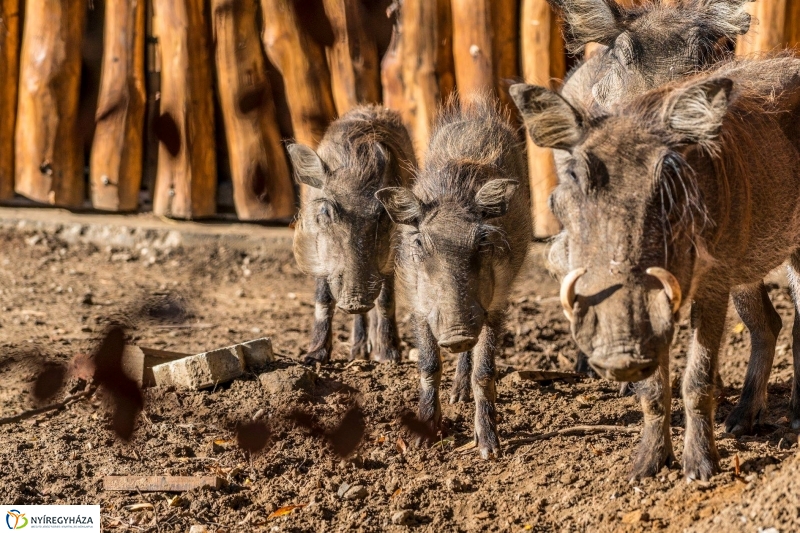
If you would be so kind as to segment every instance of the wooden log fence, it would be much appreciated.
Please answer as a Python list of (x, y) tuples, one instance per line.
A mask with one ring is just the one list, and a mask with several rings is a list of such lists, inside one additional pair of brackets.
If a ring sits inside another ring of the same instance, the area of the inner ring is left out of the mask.
[[(331, 120), (361, 103), (378, 103), (401, 112), (421, 161), (439, 107), (455, 90), (465, 101), (480, 93), (494, 94), (516, 118), (507, 93), (508, 84), (521, 80), (558, 88), (569, 64), (581, 59), (566, 56), (559, 21), (545, 0), (381, 0), (393, 25), (391, 41), (374, 28), (375, 5), (365, 0), (318, 0), (319, 10), (307, 11), (313, 2), (297, 0), (91, 0), (0, 0), (0, 173), (0, 202), (13, 201), (16, 194), (40, 203), (65, 207), (134, 212), (141, 208), (142, 186), (151, 194), (153, 213), (178, 218), (206, 217), (216, 215), (218, 179), (231, 179), (235, 212), (241, 220), (288, 220), (296, 211), (297, 197), (284, 144), (290, 140), (316, 147)], [(751, 31), (737, 40), (736, 53), (742, 55), (800, 46), (800, 0), (757, 0), (747, 6), (754, 20)], [(81, 51), (87, 8), (100, 2), (105, 11), (103, 57), (87, 66), (101, 71), (94, 140), (84, 153), (77, 115), (81, 97), (82, 56)], [(527, 142), (535, 236), (548, 237), (560, 229), (547, 207), (547, 199), (557, 180), (552, 153)], [(626, 7), (642, 0), (617, 0)], [(319, 37), (323, 25), (331, 37)], [(588, 44), (585, 55), (598, 47)]]

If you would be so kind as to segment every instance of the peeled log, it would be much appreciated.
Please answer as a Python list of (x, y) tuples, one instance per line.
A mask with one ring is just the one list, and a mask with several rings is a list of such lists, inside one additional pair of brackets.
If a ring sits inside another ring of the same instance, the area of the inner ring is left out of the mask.
[(143, 131), (145, 104), (144, 62), (145, 58), (145, 0), (107, 0), (105, 10), (104, 45), (100, 91), (96, 116), (96, 126), (90, 161), (91, 202), (96, 209), (115, 211), (132, 211), (137, 209), (142, 176), (143, 154)]
[(40, 202), (67, 207), (79, 207), (84, 201), (83, 158), (80, 136), (76, 130), (81, 66), (81, 43), (85, 18), (86, 4), (84, 0), (27, 0), (20, 63), (20, 78), (15, 143), (15, 188), (18, 193)]
[(261, 0), (264, 25), (262, 38), (267, 55), (272, 64), (279, 70), (284, 80), (287, 100), (290, 111), (295, 139), (299, 142), (315, 149), (335, 115), (335, 111), (330, 82), (330, 76), (325, 57), (323, 46), (312, 39), (308, 33), (299, 23), (293, 0)]
[(492, 13), (491, 0), (452, 0), (453, 50), (456, 82), (462, 100), (468, 101), (476, 95), (494, 92), (495, 88), (492, 28)]
[(233, 186), (233, 197), (237, 215), (244, 220), (262, 220), (290, 217), (295, 213), (294, 191), (284, 150), (282, 144), (256, 23), (256, 4), (250, 0), (213, 0), (212, 4), (218, 92), (228, 148)]
[(328, 49), (328, 63), (330, 68), (333, 97), (338, 114), (342, 115), (355, 106), (364, 103), (379, 103), (381, 98), (380, 75), (377, 46), (374, 36), (369, 30), (360, 0), (324, 0), (324, 8), (332, 27), (335, 42)]
[(216, 210), (216, 155), (211, 78), (206, 16), (203, 0), (153, 0), (154, 16), (154, 32), (159, 41), (161, 72), (160, 116), (156, 120), (154, 126), (159, 142), (158, 166), (153, 210), (155, 214), (180, 218), (195, 218), (213, 215)]
[[(518, 59), (518, 39), (519, 35), (518, 6), (518, 0), (492, 0), (491, 6), (492, 36), (494, 77), (496, 85), (496, 90), (502, 103), (509, 109), (514, 110), (515, 108), (508, 92), (508, 87), (517, 80), (519, 75)], [(511, 115), (516, 119), (519, 115), (515, 113)]]
[[(526, 82), (551, 87), (551, 78), (564, 78), (564, 67), (563, 52), (554, 60), (553, 50), (555, 41), (563, 51), (561, 34), (553, 23), (554, 16), (546, 0), (523, 0), (521, 19), (521, 43), (523, 76)], [(558, 182), (552, 150), (538, 147), (526, 135), (528, 157), (531, 200), (534, 224), (534, 236), (539, 237), (548, 237), (558, 232), (560, 228), (558, 221), (549, 210), (548, 202), (549, 196)]]
[(0, 85), (0, 117), (4, 117), (0, 122), (0, 200), (8, 199), (14, 196), (14, 132), (17, 109), (17, 98), (19, 67), (19, 43), (20, 0), (0, 0), (0, 47), (0, 80), (4, 80)]
[(800, 0), (789, 0), (787, 10), (785, 24), (785, 35), (787, 46), (795, 49), (795, 56), (800, 52)]
[(736, 55), (743, 56), (757, 52), (768, 51), (784, 47), (786, 43), (785, 27), (787, 11), (787, 0), (760, 0), (752, 3), (748, 3), (746, 8), (753, 18), (750, 30), (744, 35), (739, 36), (737, 40)]

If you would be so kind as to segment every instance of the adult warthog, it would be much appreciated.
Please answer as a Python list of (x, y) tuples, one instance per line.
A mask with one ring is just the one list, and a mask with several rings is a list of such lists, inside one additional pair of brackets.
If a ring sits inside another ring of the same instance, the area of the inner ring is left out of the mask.
[[(524, 114), (529, 132), (537, 145), (563, 150), (561, 181), (551, 197), (552, 210), (565, 226), (564, 246), (556, 246), (554, 257), (569, 273), (563, 280), (561, 296), (576, 341), (599, 373), (614, 380), (643, 381), (638, 390), (644, 412), (644, 428), (632, 471), (632, 477), (651, 476), (673, 460), (670, 426), (669, 349), (680, 304), (691, 301), (693, 337), (683, 384), (686, 419), (683, 465), (686, 478), (707, 479), (718, 470), (719, 457), (713, 437), (715, 379), (729, 293), (738, 286), (756, 286), (770, 270), (790, 258), (790, 282), (796, 306), (800, 298), (800, 60), (790, 58), (726, 63), (715, 71), (655, 89), (605, 114), (586, 115), (547, 88), (516, 85), (511, 89)], [(800, 389), (797, 378), (800, 361), (800, 342), (794, 342), (795, 376), (791, 404), (793, 426), (800, 425)], [(795, 316), (795, 339), (800, 338), (800, 320)]]

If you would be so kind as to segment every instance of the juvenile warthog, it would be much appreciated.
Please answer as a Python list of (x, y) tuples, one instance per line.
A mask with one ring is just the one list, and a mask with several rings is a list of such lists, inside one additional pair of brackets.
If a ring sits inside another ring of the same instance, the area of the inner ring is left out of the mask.
[(397, 275), (411, 306), (419, 355), (421, 382), (419, 409), (420, 418), (438, 430), (441, 419), (439, 392), (442, 369), (440, 347), (461, 354), (457, 368), (452, 400), (464, 399), (468, 392), (470, 378), (476, 405), (475, 438), (482, 456), (499, 453), (495, 409), (495, 353), (497, 340), (502, 331), (508, 293), (525, 257), (531, 233), (526, 162), (523, 148), (514, 131), (488, 98), (445, 112), (433, 132), (426, 158), (426, 163), (413, 189), (387, 188), (378, 192), (378, 197), (394, 221), (401, 226), (397, 258)]
[[(565, 21), (568, 46), (575, 53), (592, 40), (608, 46), (573, 71), (566, 81), (561, 93), (573, 106), (587, 110), (605, 109), (665, 83), (684, 77), (723, 59), (729, 54), (724, 41), (748, 32), (751, 18), (744, 8), (750, 0), (686, 0), (671, 3), (649, 2), (634, 8), (623, 8), (613, 0), (549, 0), (552, 5), (561, 11)], [(767, 385), (781, 323), (780, 317), (772, 305), (765, 285), (760, 281), (754, 284), (733, 289), (732, 298), (737, 311), (751, 333), (751, 356), (740, 402), (726, 419), (726, 431), (738, 434), (750, 433), (766, 407)], [(578, 358), (578, 370), (586, 370), (585, 355)], [(556, 160), (561, 163), (565, 158), (557, 153)]]
[(392, 237), (395, 226), (375, 196), (376, 191), (387, 186), (410, 186), (416, 163), (410, 138), (397, 113), (374, 106), (361, 106), (350, 111), (330, 125), (316, 152), (307, 146), (295, 143), (288, 148), (297, 181), (309, 187), (295, 227), (294, 252), (297, 263), (303, 272), (316, 278), (315, 319), (309, 351), (305, 358), (307, 364), (329, 361), (332, 345), (332, 321), (334, 305), (355, 316), (353, 321), (351, 358), (371, 356), (378, 361), (399, 361), (398, 339), (395, 316)]
[[(562, 302), (580, 348), (590, 356), (590, 364), (606, 378), (633, 381), (644, 380), (639, 391), (644, 413), (643, 433), (633, 465), (632, 477), (652, 476), (673, 458), (669, 429), (670, 419), (669, 348), (680, 303), (691, 300), (693, 336), (683, 383), (686, 423), (683, 465), (687, 478), (707, 479), (718, 470), (719, 457), (714, 441), (714, 384), (730, 289), (755, 285), (772, 269), (789, 257), (791, 286), (797, 307), (800, 296), (800, 59), (779, 59), (726, 63), (715, 71), (648, 92), (607, 114), (587, 116), (544, 87), (512, 87), (536, 144), (564, 151), (563, 174), (551, 198), (552, 209), (565, 226), (565, 245), (555, 247), (556, 259), (569, 271), (562, 284)], [(800, 342), (794, 342), (795, 378), (791, 404), (793, 425), (800, 425), (800, 389), (797, 378), (800, 361)], [(800, 339), (800, 319), (796, 315), (794, 336)]]

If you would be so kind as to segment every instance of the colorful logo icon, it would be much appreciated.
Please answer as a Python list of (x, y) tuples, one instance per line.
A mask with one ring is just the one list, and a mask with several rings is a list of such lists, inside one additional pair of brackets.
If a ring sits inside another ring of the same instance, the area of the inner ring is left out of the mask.
[(7, 511), (6, 521), (8, 528), (12, 530), (17, 530), (25, 528), (28, 524), (28, 520), (25, 516), (25, 514), (17, 510), (12, 510)]

